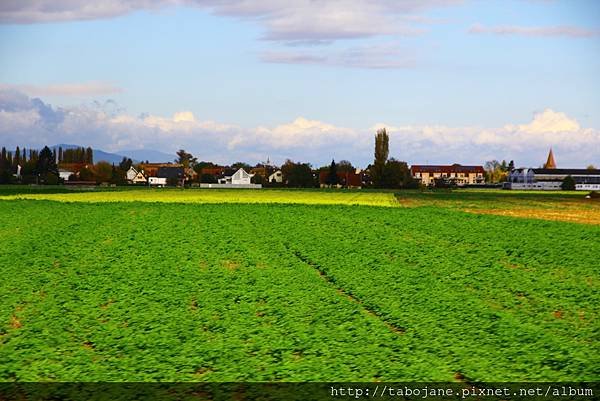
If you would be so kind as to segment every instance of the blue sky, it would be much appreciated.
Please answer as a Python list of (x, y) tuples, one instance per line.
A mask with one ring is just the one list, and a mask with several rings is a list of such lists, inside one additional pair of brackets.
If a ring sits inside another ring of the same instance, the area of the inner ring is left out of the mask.
[[(549, 147), (554, 147), (559, 165), (600, 164), (600, 81), (600, 2), (591, 1), (455, 1), (451, 0), (403, 1), (334, 0), (311, 2), (307, 0), (220, 1), (212, 0), (147, 2), (111, 0), (92, 6), (83, 1), (19, 1), (0, 5), (0, 143), (34, 146), (64, 142), (79, 143), (107, 150), (150, 148), (172, 152), (181, 146), (203, 158), (227, 163), (242, 159), (254, 163), (267, 157), (280, 162), (287, 158), (323, 164), (334, 157), (365, 165), (372, 158), (372, 138), (377, 126), (390, 129), (392, 155), (412, 163), (481, 163), (491, 158), (516, 160), (518, 165), (539, 166)], [(32, 102), (38, 97), (60, 122), (49, 123)]]

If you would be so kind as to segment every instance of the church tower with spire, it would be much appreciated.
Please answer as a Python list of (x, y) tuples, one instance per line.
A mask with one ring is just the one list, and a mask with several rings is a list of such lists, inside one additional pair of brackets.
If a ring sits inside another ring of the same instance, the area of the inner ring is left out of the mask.
[(548, 156), (547, 161), (544, 166), (545, 169), (556, 169), (556, 165), (553, 154), (552, 148), (551, 147)]

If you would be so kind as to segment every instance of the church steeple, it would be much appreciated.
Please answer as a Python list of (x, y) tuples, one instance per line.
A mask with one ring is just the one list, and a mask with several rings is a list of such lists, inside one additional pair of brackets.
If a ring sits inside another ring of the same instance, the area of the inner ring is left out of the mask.
[(552, 148), (551, 147), (548, 156), (547, 161), (544, 166), (544, 168), (549, 169), (556, 169), (556, 165), (553, 154)]

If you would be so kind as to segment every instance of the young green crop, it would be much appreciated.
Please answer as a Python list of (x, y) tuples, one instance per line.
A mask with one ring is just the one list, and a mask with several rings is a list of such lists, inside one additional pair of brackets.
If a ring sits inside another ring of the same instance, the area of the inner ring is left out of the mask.
[(471, 380), (499, 381), (540, 380), (596, 380), (600, 373), (597, 339), (600, 298), (597, 257), (600, 252), (600, 227), (574, 224), (469, 214), (449, 209), (318, 205), (113, 202), (103, 203), (14, 200), (0, 202), (0, 353), (0, 380), (127, 381), (290, 381), (453, 380), (456, 371)]

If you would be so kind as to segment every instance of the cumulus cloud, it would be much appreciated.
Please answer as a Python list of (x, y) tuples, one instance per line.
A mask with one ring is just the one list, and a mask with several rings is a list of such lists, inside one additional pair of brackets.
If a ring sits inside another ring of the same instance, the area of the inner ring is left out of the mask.
[(52, 106), (39, 99), (30, 97), (14, 90), (0, 90), (0, 142), (5, 146), (40, 146), (61, 143), (73, 143), (110, 151), (125, 149), (153, 149), (171, 153), (182, 147), (203, 160), (226, 163), (242, 160), (254, 163), (268, 158), (280, 163), (287, 158), (323, 165), (334, 159), (348, 159), (359, 165), (365, 166), (372, 161), (373, 136), (378, 128), (386, 127), (390, 135), (390, 155), (412, 163), (481, 163), (491, 159), (514, 159), (518, 166), (538, 166), (544, 162), (549, 148), (553, 147), (559, 166), (570, 167), (583, 167), (590, 163), (599, 164), (600, 130), (581, 127), (577, 121), (564, 113), (546, 109), (533, 115), (531, 121), (497, 127), (422, 125), (377, 124), (365, 129), (344, 127), (304, 117), (274, 126), (242, 127), (201, 118), (190, 111), (180, 111), (169, 117), (144, 114), (133, 117), (111, 101), (66, 108)]
[(489, 27), (478, 23), (473, 25), (469, 28), (468, 32), (472, 34), (486, 34), (509, 35), (534, 36), (541, 37), (558, 36), (574, 38), (588, 38), (600, 36), (600, 31), (586, 29), (574, 26), (554, 26), (538, 27), (516, 26), (495, 26)]
[(121, 88), (109, 83), (101, 82), (88, 82), (86, 83), (71, 83), (44, 85), (16, 85), (0, 84), (0, 89), (13, 89), (24, 93), (30, 96), (82, 96), (107, 95), (122, 92)]

